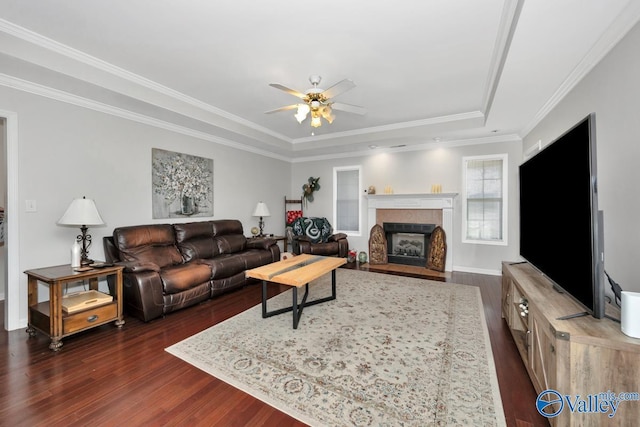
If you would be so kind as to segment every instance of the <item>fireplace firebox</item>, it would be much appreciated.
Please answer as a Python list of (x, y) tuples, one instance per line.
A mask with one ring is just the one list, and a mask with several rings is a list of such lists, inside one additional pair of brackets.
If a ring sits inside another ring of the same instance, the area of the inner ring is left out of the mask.
[(390, 223), (384, 222), (383, 229), (387, 242), (387, 252), (388, 262), (392, 263), (419, 266), (426, 266), (429, 249), (429, 243), (431, 235), (436, 226), (435, 224), (394, 223)]

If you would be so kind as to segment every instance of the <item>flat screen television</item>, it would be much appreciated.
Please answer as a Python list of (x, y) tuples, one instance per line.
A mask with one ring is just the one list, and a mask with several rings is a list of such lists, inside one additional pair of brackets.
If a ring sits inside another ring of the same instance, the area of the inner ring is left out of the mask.
[(584, 307), (585, 313), (567, 313), (566, 318), (588, 313), (597, 318), (604, 317), (605, 305), (603, 263), (602, 215), (598, 209), (597, 188), (595, 113), (590, 114), (519, 167), (520, 205), (520, 255), (551, 281), (556, 289), (569, 295)]

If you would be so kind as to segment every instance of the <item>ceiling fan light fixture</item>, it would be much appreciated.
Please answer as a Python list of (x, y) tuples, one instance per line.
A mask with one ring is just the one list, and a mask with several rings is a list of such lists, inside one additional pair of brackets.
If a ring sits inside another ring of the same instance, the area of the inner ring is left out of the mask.
[(294, 115), (297, 120), (300, 124), (305, 120), (310, 110), (309, 106), (306, 104), (298, 104), (298, 106), (297, 113)]
[(311, 127), (316, 128), (322, 126), (322, 119), (325, 119), (331, 125), (335, 118), (333, 113), (333, 109), (358, 114), (365, 114), (364, 108), (354, 105), (333, 102), (332, 98), (356, 86), (350, 79), (344, 79), (325, 90), (319, 87), (322, 78), (318, 75), (313, 75), (308, 78), (313, 86), (303, 93), (289, 88), (277, 83), (271, 83), (270, 86), (284, 91), (301, 99), (303, 103), (290, 105), (266, 112), (271, 113), (282, 111), (296, 110), (294, 116), (300, 125), (311, 113)]
[(308, 114), (310, 110), (309, 106), (306, 104), (298, 104), (298, 114), (302, 114), (306, 116), (306, 114)]

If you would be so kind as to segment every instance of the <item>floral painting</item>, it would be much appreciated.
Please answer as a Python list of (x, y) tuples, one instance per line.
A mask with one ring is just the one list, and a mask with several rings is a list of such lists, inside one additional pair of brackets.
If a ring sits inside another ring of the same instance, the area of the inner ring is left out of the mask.
[(213, 160), (196, 156), (152, 148), (152, 157), (153, 219), (200, 216), (213, 216)]

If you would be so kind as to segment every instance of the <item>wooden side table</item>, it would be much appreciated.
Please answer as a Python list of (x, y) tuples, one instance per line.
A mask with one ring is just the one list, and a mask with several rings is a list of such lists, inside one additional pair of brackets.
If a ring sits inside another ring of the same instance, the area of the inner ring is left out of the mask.
[[(92, 269), (87, 271), (77, 272), (69, 265), (56, 266), (34, 269), (25, 271), (28, 277), (28, 325), (26, 332), (31, 336), (36, 335), (36, 329), (48, 335), (52, 339), (49, 348), (53, 351), (58, 351), (62, 346), (61, 338), (114, 321), (119, 329), (124, 325), (122, 305), (122, 266), (112, 266)], [(64, 313), (62, 305), (63, 288), (67, 284), (87, 280), (91, 290), (98, 290), (98, 278), (115, 276), (114, 300), (106, 304), (93, 307), (73, 313)], [(38, 282), (49, 286), (49, 301), (38, 302)]]

